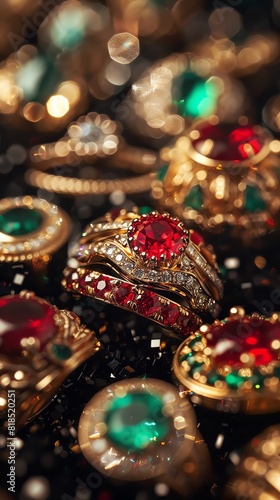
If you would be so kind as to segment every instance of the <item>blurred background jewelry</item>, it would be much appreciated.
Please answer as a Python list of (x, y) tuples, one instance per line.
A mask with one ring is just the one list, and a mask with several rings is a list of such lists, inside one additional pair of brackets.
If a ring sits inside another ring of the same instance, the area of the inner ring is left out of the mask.
[(246, 118), (239, 124), (231, 125), (219, 122), (218, 117), (214, 116), (206, 120), (198, 123), (176, 140), (175, 145), (162, 149), (161, 154), (162, 160), (166, 162), (153, 185), (153, 196), (159, 205), (185, 220), (187, 224), (190, 220), (196, 225), (202, 226), (209, 231), (221, 230), (225, 225), (231, 226), (232, 236), (244, 235), (244, 240), (263, 235), (276, 225), (274, 218), (280, 207), (280, 189), (278, 177), (279, 163), (279, 142), (273, 139), (269, 132), (260, 126), (248, 124)]
[(0, 352), (0, 416), (3, 420), (2, 425), (5, 430), (6, 424), (5, 420), (7, 409), (7, 391), (13, 388), (16, 392), (16, 411), (15, 420), (18, 428), (22, 427), (39, 412), (46, 407), (58, 390), (64, 379), (79, 365), (100, 349), (100, 342), (96, 339), (95, 334), (80, 323), (80, 319), (72, 312), (59, 309), (45, 300), (38, 297), (32, 292), (23, 291), (18, 295), (4, 296), (0, 298), (1, 339)]
[(0, 200), (0, 262), (26, 262), (38, 267), (46, 265), (51, 260), (51, 255), (64, 245), (68, 238), (72, 227), (70, 219), (64, 211), (55, 205), (50, 203), (45, 200), (29, 196), (13, 198), (4, 198)]
[(215, 66), (209, 64), (207, 60), (190, 53), (174, 54), (159, 62), (150, 68), (133, 84), (130, 96), (132, 113), (128, 117), (132, 127), (137, 127), (138, 134), (150, 136), (154, 138), (161, 138), (166, 134), (170, 136), (176, 136), (183, 132), (186, 126), (191, 124), (194, 120), (208, 117), (215, 113), (222, 119), (227, 120), (230, 115), (231, 120), (237, 119), (244, 112), (245, 100), (245, 91), (241, 82), (235, 80), (224, 73), (220, 73)]
[(134, 378), (126, 380), (122, 380), (103, 389), (88, 402), (80, 418), (78, 433), (79, 442), (82, 452), (91, 465), (100, 472), (111, 477), (128, 481), (149, 479), (168, 472), (171, 466), (181, 465), (191, 454), (194, 446), (196, 434), (196, 419), (194, 411), (186, 398), (181, 398), (176, 390), (171, 384), (158, 380), (148, 378), (144, 380)]
[[(29, 184), (54, 192), (71, 195), (94, 194), (109, 194), (116, 190), (125, 193), (130, 193), (148, 191), (156, 172), (159, 168), (159, 161), (156, 153), (147, 149), (132, 147), (126, 144), (120, 136), (121, 125), (111, 120), (105, 115), (101, 115), (92, 112), (80, 118), (69, 126), (66, 135), (55, 143), (45, 144), (34, 147), (31, 151), (31, 161), (32, 167), (26, 173), (25, 177)], [(111, 169), (121, 171), (125, 169), (134, 174), (129, 177), (117, 177), (115, 172), (114, 177), (106, 178), (106, 174), (101, 178), (96, 178), (104, 168), (109, 174)], [(71, 167), (77, 167), (77, 176), (69, 176), (68, 173), (73, 171)], [(92, 163), (97, 163), (93, 168)], [(86, 173), (87, 179), (83, 177)]]
[(239, 411), (254, 414), (260, 414), (280, 411), (280, 364), (279, 360), (280, 346), (279, 336), (280, 330), (280, 313), (274, 313), (269, 317), (260, 316), (256, 312), (249, 317), (241, 307), (233, 307), (230, 311), (230, 316), (222, 320), (215, 320), (212, 325), (202, 325), (200, 329), (183, 342), (176, 352), (173, 361), (174, 376), (186, 389), (194, 403), (204, 405), (214, 410), (235, 412)]
[(254, 500), (257, 498), (266, 498), (270, 500), (276, 500), (279, 498), (280, 488), (278, 479), (279, 475), (280, 436), (280, 425), (275, 425), (267, 428), (255, 437), (246, 445), (244, 449), (234, 451), (231, 455), (235, 457), (236, 466), (231, 473), (223, 492), (223, 500), (235, 500), (238, 494), (240, 498), (245, 496), (249, 500)]

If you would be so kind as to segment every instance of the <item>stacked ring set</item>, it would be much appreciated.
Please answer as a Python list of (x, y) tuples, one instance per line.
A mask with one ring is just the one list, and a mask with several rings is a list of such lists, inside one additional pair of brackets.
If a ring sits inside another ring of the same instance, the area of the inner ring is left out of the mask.
[(66, 268), (64, 272), (65, 277), (62, 283), (66, 290), (98, 298), (103, 301), (137, 313), (156, 322), (180, 336), (185, 336), (197, 329), (201, 322), (199, 313), (209, 313), (215, 316), (217, 312), (217, 300), (221, 299), (223, 286), (214, 256), (198, 234), (188, 230), (175, 218), (166, 213), (161, 214), (154, 212), (143, 214), (122, 210), (113, 216), (109, 213), (102, 219), (96, 220), (87, 226), (79, 242), (80, 248), (77, 258), (79, 266), (76, 270)]

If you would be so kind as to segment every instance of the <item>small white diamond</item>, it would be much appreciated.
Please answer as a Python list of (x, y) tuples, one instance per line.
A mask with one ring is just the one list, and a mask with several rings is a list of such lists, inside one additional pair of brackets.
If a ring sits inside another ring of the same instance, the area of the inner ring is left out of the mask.
[(176, 276), (176, 281), (179, 283), (183, 283), (185, 280), (185, 275), (182, 273), (176, 273), (175, 278)]
[(208, 299), (204, 296), (202, 295), (197, 298), (197, 303), (199, 307), (204, 308), (208, 305)]
[(106, 251), (107, 255), (112, 256), (114, 252), (115, 248), (113, 247), (108, 247)]
[(194, 256), (196, 252), (195, 248), (192, 246), (193, 245), (189, 243), (187, 247), (187, 251), (189, 255)]
[(25, 278), (25, 276), (21, 274), (17, 273), (16, 273), (13, 280), (13, 283), (17, 285), (22, 285), (23, 282)]
[(166, 282), (167, 283), (172, 281), (172, 276), (169, 272), (165, 271), (164, 271), (161, 276), (161, 280), (162, 282)]
[(21, 252), (25, 250), (25, 248), (23, 244), (21, 243), (17, 244), (16, 247), (17, 251)]
[(192, 287), (194, 283), (195, 280), (194, 280), (193, 276), (187, 276), (186, 279), (185, 283), (186, 287)]
[(196, 263), (201, 267), (203, 267), (205, 264), (205, 262), (203, 258), (200, 254), (196, 254), (195, 259)]
[(119, 253), (115, 256), (115, 260), (118, 262), (121, 262), (122, 261), (124, 257), (123, 254)]
[(152, 281), (157, 281), (158, 279), (158, 273), (155, 271), (150, 271), (148, 275), (148, 279)]
[(185, 256), (184, 256), (181, 261), (181, 262), (184, 267), (184, 268), (189, 269), (191, 265), (191, 263), (189, 259)]
[(129, 273), (133, 271), (134, 267), (134, 263), (130, 262), (126, 262), (124, 265), (124, 269)]
[(46, 233), (50, 235), (53, 235), (55, 232), (55, 227), (51, 226), (50, 226), (46, 228)]
[(144, 275), (144, 271), (141, 269), (136, 269), (134, 272), (135, 277), (139, 279), (143, 278)]

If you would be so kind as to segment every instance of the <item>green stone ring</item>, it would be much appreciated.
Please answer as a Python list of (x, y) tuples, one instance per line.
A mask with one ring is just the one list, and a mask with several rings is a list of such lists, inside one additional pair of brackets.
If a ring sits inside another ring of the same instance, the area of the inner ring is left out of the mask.
[(100, 391), (89, 401), (80, 417), (78, 435), (81, 450), (87, 460), (100, 472), (113, 478), (127, 480), (143, 480), (165, 474), (171, 465), (181, 465), (190, 455), (194, 446), (196, 435), (196, 417), (191, 405), (186, 398), (181, 398), (177, 389), (170, 384), (159, 380), (151, 379), (138, 379), (134, 378), (115, 383)]
[(67, 214), (55, 205), (51, 204), (45, 200), (29, 196), (13, 198), (5, 198), (0, 201), (0, 262), (18, 262), (31, 261), (34, 265), (39, 262), (46, 264), (50, 260), (50, 256), (67, 241), (71, 228), (71, 223)]

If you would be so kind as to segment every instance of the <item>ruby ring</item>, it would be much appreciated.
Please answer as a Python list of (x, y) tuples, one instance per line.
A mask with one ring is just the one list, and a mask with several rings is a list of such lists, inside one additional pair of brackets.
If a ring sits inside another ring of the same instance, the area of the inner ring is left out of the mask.
[(100, 349), (100, 344), (94, 333), (81, 324), (79, 318), (72, 312), (58, 309), (45, 300), (37, 297), (33, 292), (23, 291), (18, 295), (3, 296), (0, 300), (0, 320), (1, 326), (0, 349), (0, 417), (3, 428), (7, 425), (8, 391), (15, 391), (15, 423), (17, 428), (22, 427), (49, 403), (66, 377), (80, 364)]

